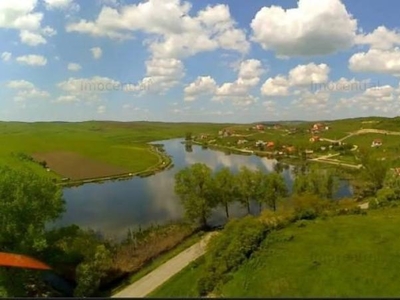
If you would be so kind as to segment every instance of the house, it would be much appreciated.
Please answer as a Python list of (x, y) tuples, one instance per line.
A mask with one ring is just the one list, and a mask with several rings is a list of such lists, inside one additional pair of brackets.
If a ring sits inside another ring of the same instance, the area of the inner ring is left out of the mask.
[(275, 143), (273, 142), (267, 142), (266, 146), (267, 148), (271, 148), (275, 147)]
[(321, 123), (317, 123), (313, 125), (312, 130), (315, 130), (313, 131), (317, 130), (319, 131), (324, 129), (325, 127), (325, 125)]
[(315, 152), (312, 150), (305, 150), (305, 153), (308, 154), (312, 154)]
[(255, 126), (255, 129), (262, 131), (266, 130), (265, 129), (265, 126), (261, 124), (259, 124)]
[(378, 147), (382, 146), (382, 140), (380, 139), (376, 139), (372, 142), (371, 147)]
[(320, 147), (321, 151), (325, 151), (326, 149), (326, 147), (321, 147), (321, 149)]
[(287, 147), (285, 149), (287, 153), (294, 153), (296, 151), (295, 147), (291, 146)]
[(204, 134), (203, 133), (200, 137), (200, 139), (207, 139), (208, 137), (208, 135)]
[(320, 141), (320, 137), (318, 136), (315, 136), (311, 137), (309, 141), (313, 143), (316, 142)]
[(237, 143), (237, 145), (242, 145), (248, 142), (247, 140), (238, 140)]
[(274, 125), (273, 129), (278, 130), (282, 128), (282, 126), (278, 124), (276, 125)]

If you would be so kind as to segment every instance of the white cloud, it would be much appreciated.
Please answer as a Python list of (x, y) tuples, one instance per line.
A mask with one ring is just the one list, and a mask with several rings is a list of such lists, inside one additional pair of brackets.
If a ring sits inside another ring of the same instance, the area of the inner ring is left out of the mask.
[(389, 30), (384, 26), (380, 26), (375, 29), (372, 33), (360, 35), (357, 36), (356, 41), (357, 44), (364, 44), (369, 45), (373, 49), (386, 50), (390, 50), (395, 46), (400, 44), (400, 33), (396, 30)]
[(82, 67), (79, 64), (75, 63), (69, 63), (67, 68), (68, 68), (69, 71), (77, 71), (81, 70)]
[(372, 80), (364, 80), (360, 81), (355, 79), (356, 78), (350, 79), (348, 79), (343, 77), (336, 81), (332, 81), (328, 83), (317, 84), (313, 84), (313, 89), (315, 90), (319, 90), (327, 92), (335, 93), (336, 92), (343, 92), (345, 93), (365, 91), (367, 89), (376, 86), (370, 81)]
[(260, 80), (260, 76), (265, 72), (260, 61), (251, 59), (240, 62), (238, 69), (238, 77), (237, 81), (224, 83), (218, 87), (213, 98), (216, 101), (220, 101), (231, 100), (234, 105), (241, 106), (245, 106), (250, 105), (257, 102), (257, 98), (249, 94), (251, 89), (257, 85)]
[(289, 83), (287, 79), (283, 76), (279, 75), (274, 78), (270, 78), (266, 80), (266, 81), (261, 88), (261, 91), (262, 95), (267, 96), (285, 96), (289, 95)]
[(11, 60), (12, 56), (12, 53), (8, 52), (4, 52), (1, 54), (1, 58), (3, 61), (7, 61)]
[(80, 100), (77, 96), (73, 95), (64, 95), (66, 96), (62, 96), (58, 97), (55, 101), (52, 102), (57, 103), (72, 103), (79, 102)]
[(55, 10), (53, 9), (61, 10), (65, 10), (69, 9), (72, 10), (79, 11), (80, 8), (79, 5), (72, 0), (44, 0), (46, 7), (47, 10)]
[(311, 63), (307, 65), (300, 65), (292, 69), (289, 73), (289, 79), (290, 85), (295, 86), (303, 86), (307, 85), (324, 83), (328, 81), (329, 77), (330, 68), (325, 64), (318, 65)]
[(199, 77), (193, 82), (186, 87), (185, 87), (184, 91), (185, 95), (185, 101), (192, 101), (196, 99), (196, 97), (203, 95), (210, 95), (214, 94), (217, 88), (217, 85), (215, 81), (212, 77), (208, 76), (202, 76), (204, 77)]
[(47, 60), (44, 56), (38, 55), (26, 55), (24, 56), (20, 56), (16, 58), (17, 62), (21, 63), (19, 64), (24, 64), (32, 66), (44, 66), (47, 64)]
[(13, 81), (9, 81), (6, 85), (8, 88), (21, 90), (28, 89), (32, 89), (36, 86), (34, 84), (28, 81), (24, 80), (15, 80)]
[(299, 0), (297, 8), (285, 10), (280, 6), (263, 7), (256, 15), (250, 24), (253, 31), (253, 41), (257, 42), (266, 50), (271, 50), (276, 52), (278, 56), (302, 56), (325, 55), (349, 48), (353, 45), (356, 36), (357, 22), (347, 11), (345, 5), (339, 0)]
[(40, 44), (46, 44), (46, 39), (42, 36), (47, 34), (41, 27), (41, 23), (43, 18), (43, 13), (35, 12), (38, 1), (34, 0), (15, 1), (13, 0), (2, 0), (0, 3), (0, 28), (20, 30), (20, 39), (22, 43), (32, 46), (36, 46)]
[(12, 81), (9, 81), (5, 86), (11, 89), (17, 90), (17, 93), (14, 98), (14, 101), (19, 102), (23, 102), (28, 99), (48, 98), (51, 95), (47, 92), (39, 89), (32, 83), (28, 81), (24, 80), (16, 80)]
[(21, 42), (30, 46), (36, 46), (40, 44), (46, 44), (46, 39), (41, 35), (37, 33), (26, 30), (21, 30), (20, 32), (20, 36)]
[(246, 39), (245, 32), (236, 28), (236, 24), (233, 20), (227, 5), (208, 6), (195, 16), (190, 16), (191, 4), (177, 0), (150, 0), (142, 3), (123, 6), (117, 9), (109, 7), (103, 7), (100, 13), (95, 21), (81, 20), (76, 23), (69, 24), (66, 28), (66, 32), (77, 32), (89, 34), (93, 36), (102, 36), (114, 39), (130, 39), (134, 31), (141, 31), (154, 36), (146, 42), (154, 57), (179, 59), (202, 52), (215, 50), (219, 48), (247, 53), (251, 46)]
[(97, 113), (100, 114), (104, 114), (106, 111), (106, 107), (103, 105), (99, 106), (97, 108)]
[(180, 80), (185, 76), (185, 70), (182, 61), (175, 59), (166, 59), (154, 58), (147, 61), (146, 64), (146, 77), (141, 80), (137, 85), (130, 85), (125, 87), (125, 90), (129, 92), (135, 92), (139, 91), (143, 93), (149, 92), (158, 93), (162, 94), (178, 84)]
[(308, 90), (302, 90), (299, 95), (292, 103), (292, 104), (297, 106), (298, 107), (307, 111), (313, 111), (317, 113), (323, 112), (327, 109), (329, 98), (330, 100), (330, 93), (321, 91), (316, 91), (315, 93)]
[(394, 48), (396, 49), (388, 50), (371, 49), (367, 52), (356, 53), (352, 56), (349, 61), (349, 68), (354, 72), (369, 72), (389, 74), (396, 76), (400, 76), (400, 48)]
[(95, 48), (91, 48), (90, 50), (92, 53), (94, 59), (100, 59), (102, 55), (102, 49), (98, 47), (93, 47)]

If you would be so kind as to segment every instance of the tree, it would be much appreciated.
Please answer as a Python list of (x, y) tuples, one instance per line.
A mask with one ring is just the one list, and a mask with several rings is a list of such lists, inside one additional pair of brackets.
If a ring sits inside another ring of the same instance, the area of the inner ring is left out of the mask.
[(373, 191), (376, 192), (383, 187), (386, 176), (388, 172), (389, 168), (387, 161), (377, 159), (373, 157), (370, 150), (365, 149), (361, 148), (359, 152), (359, 156), (360, 162), (363, 166), (362, 171), (362, 175), (370, 184)]
[(175, 193), (179, 196), (185, 210), (185, 214), (188, 220), (199, 221), (202, 227), (207, 227), (207, 219), (210, 215), (213, 207), (215, 207), (215, 198), (212, 193), (212, 170), (206, 165), (201, 163), (197, 163), (189, 167), (182, 170), (175, 175)]
[(76, 274), (77, 287), (75, 288), (74, 295), (77, 297), (93, 296), (98, 289), (100, 285), (102, 277), (103, 279), (110, 268), (112, 264), (111, 253), (104, 245), (98, 245), (94, 256), (83, 262), (77, 267)]
[(288, 195), (288, 190), (285, 181), (283, 177), (277, 173), (274, 172), (267, 175), (268, 180), (267, 181), (267, 193), (265, 194), (265, 198), (264, 198), (268, 206), (275, 211), (276, 211), (277, 206), (277, 202)]
[(235, 183), (235, 176), (231, 172), (229, 168), (226, 167), (221, 169), (214, 175), (213, 188), (213, 193), (216, 202), (217, 202), (225, 208), (226, 217), (229, 219), (229, 204), (236, 200), (237, 196), (236, 188)]
[(317, 195), (325, 199), (332, 199), (338, 187), (338, 183), (336, 178), (334, 174), (328, 170), (318, 170), (312, 169), (307, 173), (298, 175), (295, 180), (293, 189), (295, 194), (299, 195), (308, 194)]
[(255, 173), (249, 169), (245, 166), (243, 166), (240, 170), (236, 177), (236, 183), (239, 200), (241, 203), (247, 210), (249, 214), (251, 213), (250, 206), (252, 200), (256, 200), (255, 196), (256, 192), (255, 182), (256, 180)]
[[(62, 197), (62, 191), (50, 179), (41, 177), (30, 171), (14, 170), (7, 167), (0, 167), (0, 239), (1, 251), (30, 255), (36, 257), (47, 247), (47, 243), (45, 235), (45, 227), (48, 223), (58, 219), (64, 210), (64, 203)], [(5, 275), (2, 269), (0, 276), (8, 280), (4, 280), (0, 283), (9, 296), (24, 296), (25, 289), (28, 278), (32, 277), (34, 273), (30, 271), (11, 269)]]
[(192, 133), (191, 132), (187, 132), (185, 136), (185, 140), (187, 141), (191, 141), (192, 139)]

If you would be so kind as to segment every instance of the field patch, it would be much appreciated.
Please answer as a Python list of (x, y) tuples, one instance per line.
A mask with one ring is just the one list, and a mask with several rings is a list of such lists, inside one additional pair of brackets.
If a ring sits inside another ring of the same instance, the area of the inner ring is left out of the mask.
[(86, 157), (74, 152), (56, 151), (57, 152), (38, 153), (31, 155), (34, 159), (40, 162), (45, 161), (50, 169), (56, 173), (64, 177), (69, 178), (72, 180), (78, 180), (114, 176), (128, 173), (130, 171), (124, 168), (115, 166)]

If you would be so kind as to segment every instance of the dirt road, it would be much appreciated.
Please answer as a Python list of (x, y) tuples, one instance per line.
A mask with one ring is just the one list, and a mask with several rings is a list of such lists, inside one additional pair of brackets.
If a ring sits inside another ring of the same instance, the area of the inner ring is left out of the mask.
[(214, 233), (209, 233), (202, 240), (179, 254), (162, 265), (147, 275), (112, 296), (112, 298), (123, 297), (129, 298), (138, 297), (144, 297), (148, 295), (164, 283), (169, 279), (205, 253), (206, 246), (210, 238)]

